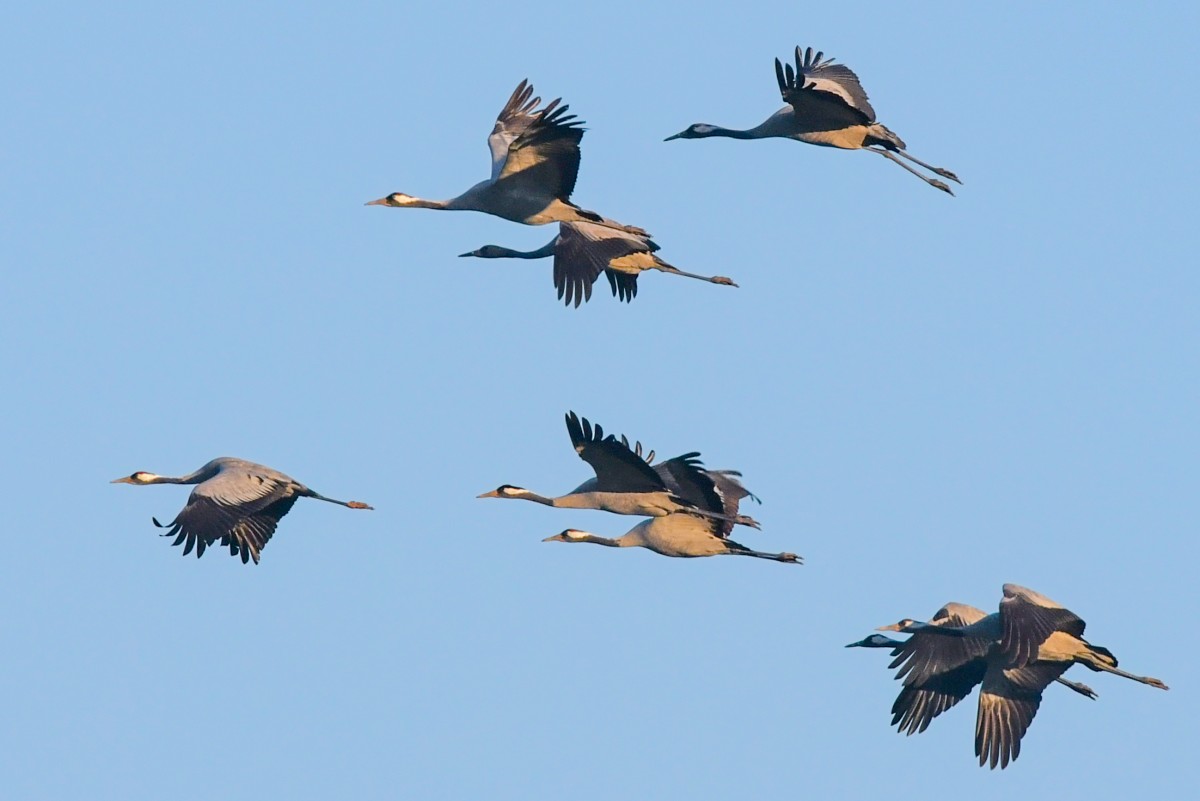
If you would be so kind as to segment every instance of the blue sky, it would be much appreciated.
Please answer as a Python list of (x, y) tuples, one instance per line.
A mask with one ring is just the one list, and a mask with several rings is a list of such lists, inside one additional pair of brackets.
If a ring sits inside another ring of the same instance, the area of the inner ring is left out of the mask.
[[(1197, 278), (1194, 7), (921, 4), (917, 7), (612, 2), (555, 8), (461, 4), (27, 6), (10, 12), (0, 38), (2, 280), (6, 515), (0, 783), (16, 799), (645, 798), (871, 799), (913, 784), (927, 797), (1175, 798), (1195, 787), (1196, 649), (1184, 627), (1197, 612)], [(1017, 764), (1000, 774), (975, 767), (971, 701), (910, 739), (887, 728), (895, 691), (883, 654), (841, 648), (900, 616), (927, 617), (949, 599), (993, 609), (1005, 581), (1027, 584), (1074, 609), (1127, 669), (1164, 678), (1170, 693), (1073, 668), (1101, 697), (1096, 703), (1051, 687)], [(486, 242), (533, 250), (554, 234), (475, 214), (363, 208), (390, 191), (449, 198), (488, 174), (485, 138), (510, 91), (527, 76), (546, 100), (561, 95), (588, 124), (576, 202), (653, 232), (665, 259), (693, 272), (732, 276), (739, 290), (648, 274), (633, 305), (616, 304), (602, 281), (590, 305), (568, 311), (555, 301), (548, 263), (456, 259)], [(748, 546), (804, 554), (803, 568), (743, 559), (669, 560), (652, 554), (540, 543), (568, 525), (615, 537), (637, 520), (474, 498), (505, 481), (556, 494), (586, 478), (561, 422), (571, 408), (666, 455), (700, 449), (710, 466), (738, 468), (763, 501)], [(950, 199), (881, 159), (782, 142), (660, 141), (696, 121), (748, 128), (780, 107), (771, 64), (798, 44), (817, 46), (858, 72), (880, 117), (920, 158), (955, 170), (966, 184)], [(300, 502), (254, 568), (216, 552), (185, 560), (150, 526), (184, 504), (186, 488), (109, 486), (135, 469), (178, 476), (221, 454), (265, 462), (330, 495), (374, 503), (372, 514)]]

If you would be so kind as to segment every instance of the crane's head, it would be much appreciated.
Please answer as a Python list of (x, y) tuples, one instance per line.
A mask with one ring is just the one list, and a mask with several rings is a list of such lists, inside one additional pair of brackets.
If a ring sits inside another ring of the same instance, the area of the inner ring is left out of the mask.
[(862, 640), (843, 646), (847, 648), (852, 647), (883, 648), (894, 647), (903, 644), (882, 634), (874, 634)]
[(559, 541), (560, 542), (578, 542), (587, 541), (588, 533), (580, 530), (570, 529), (566, 529), (560, 533), (544, 539), (543, 542)]
[(400, 207), (412, 205), (418, 199), (403, 193), (395, 192), (381, 198), (368, 202), (364, 205), (378, 205), (385, 206)]
[(495, 258), (503, 258), (511, 254), (512, 250), (495, 245), (486, 245), (482, 247), (470, 252), (459, 254), (462, 257)]
[(912, 619), (906, 618), (894, 624), (878, 627), (875, 631), (885, 631), (908, 632), (923, 628), (926, 624), (920, 623)]
[(112, 480), (110, 483), (124, 483), (138, 485), (142, 485), (155, 483), (155, 480), (160, 477), (155, 474), (143, 471), (139, 471), (127, 476)]
[(527, 497), (532, 494), (527, 489), (505, 484), (492, 491), (483, 493), (477, 496), (477, 498), (518, 498)]
[(719, 127), (703, 123), (696, 123), (682, 131), (666, 138), (664, 141), (670, 141), (676, 139), (688, 139), (703, 138), (712, 135)]

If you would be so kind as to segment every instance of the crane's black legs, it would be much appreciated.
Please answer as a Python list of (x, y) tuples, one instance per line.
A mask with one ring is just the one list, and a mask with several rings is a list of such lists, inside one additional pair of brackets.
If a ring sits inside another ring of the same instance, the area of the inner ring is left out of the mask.
[(343, 501), (327, 497), (309, 489), (308, 497), (344, 506), (353, 509), (374, 509), (370, 505), (356, 501)]
[(737, 549), (732, 549), (728, 553), (732, 555), (742, 555), (782, 562), (787, 563), (792, 563), (803, 564), (803, 560), (800, 556), (790, 553), (773, 553), (761, 552), (748, 549), (741, 550)]
[(1166, 690), (1169, 689), (1161, 680), (1154, 678), (1141, 676), (1129, 673), (1118, 668), (1098, 662), (1093, 663), (1084, 663), (1089, 667), (1130, 679), (1158, 688)]
[[(943, 191), (953, 196), (954, 194), (948, 185), (941, 181), (924, 175), (895, 156), (892, 152), (885, 149), (873, 147), (864, 147), (867, 151), (879, 154), (892, 161), (930, 185)], [(905, 155), (911, 160), (916, 161), (913, 157)], [(937, 172), (937, 168), (930, 168)], [(898, 152), (903, 154), (903, 150)], [(945, 174), (940, 171), (939, 174)]]
[(901, 156), (936, 174), (958, 183), (961, 185), (962, 181), (952, 172), (946, 169), (930, 165), (912, 156), (904, 150), (897, 150), (896, 153)]
[(1097, 693), (1088, 686), (1084, 684), (1071, 681), (1060, 677), (1056, 679), (1057, 682), (1073, 690), (1094, 700), (1098, 698)]
[(751, 527), (757, 529), (761, 529), (761, 525), (751, 517), (746, 515), (740, 515), (732, 516), (700, 509), (692, 508), (687, 508), (684, 511), (695, 516), (718, 520)]
[(697, 279), (716, 284), (732, 286), (737, 287), (738, 285), (728, 278), (723, 276), (716, 276), (710, 277), (689, 273), (678, 269), (673, 266), (664, 264), (659, 264), (654, 267), (661, 271), (672, 274)]

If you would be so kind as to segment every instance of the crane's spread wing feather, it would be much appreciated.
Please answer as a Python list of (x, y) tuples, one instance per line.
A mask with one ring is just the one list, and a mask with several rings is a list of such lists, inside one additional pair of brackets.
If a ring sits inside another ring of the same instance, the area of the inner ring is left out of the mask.
[(641, 457), (611, 435), (605, 436), (602, 427), (598, 425), (593, 426), (586, 418), (580, 418), (573, 412), (567, 412), (566, 423), (574, 447), (579, 456), (594, 469), (597, 481), (595, 492), (657, 492), (665, 490), (666, 486), (659, 474)]
[(230, 548), (231, 554), (242, 556), (243, 562), (250, 558), (257, 562), (260, 552), (273, 533), (278, 522), (290, 509), (296, 498), (295, 491), (298, 485), (291, 479), (269, 468), (259, 469), (255, 466), (245, 463), (225, 467), (213, 477), (197, 485), (193, 490), (186, 505), (168, 525), (154, 524), (170, 529), (162, 536), (175, 536), (174, 546), (184, 545), (183, 555), (190, 554), (194, 548), (198, 557), (203, 555), (206, 548), (218, 542)]
[(610, 285), (613, 296), (624, 302), (630, 302), (637, 294), (637, 274), (625, 273), (610, 269), (605, 269), (605, 275)]
[(934, 718), (955, 705), (971, 693), (973, 688), (982, 681), (986, 670), (986, 662), (981, 659), (976, 659), (934, 676), (920, 686), (906, 684), (898, 695), (891, 709), (893, 716), (891, 724), (897, 727), (898, 732), (904, 732), (909, 735), (925, 731)]
[[(971, 637), (958, 637), (928, 632), (915, 632), (898, 650), (898, 654), (888, 668), (899, 668), (895, 677), (902, 680), (906, 686), (922, 687), (932, 680), (935, 676), (949, 672), (984, 657), (992, 643), (986, 639)], [(983, 612), (963, 604), (947, 604), (934, 615), (931, 625), (961, 628), (969, 625), (986, 616)]]
[(528, 128), (535, 116), (534, 110), (541, 101), (541, 97), (533, 97), (533, 89), (527, 79), (520, 82), (499, 114), (492, 133), (487, 138), (492, 157), (492, 170), (491, 177), (493, 181), (499, 178), (509, 154), (509, 150), (514, 141)]
[(820, 120), (827, 121), (829, 130), (854, 125), (865, 125), (875, 122), (875, 114), (857, 77), (848, 67), (831, 63), (832, 59), (822, 60), (824, 54), (809, 48), (805, 52), (798, 46), (795, 53), (795, 68), (776, 59), (775, 66), (777, 81), (783, 100), (793, 107), (796, 114), (807, 121)]
[(1021, 740), (1031, 724), (1040, 706), (1042, 691), (1066, 671), (1070, 662), (1040, 662), (1016, 668), (1004, 669), (1001, 660), (991, 660), (984, 676), (979, 699), (976, 728), (975, 751), (981, 766), (990, 763), (990, 768), (1005, 767), (1019, 756)]
[[(727, 515), (736, 515), (737, 499), (727, 500), (720, 491), (712, 475), (704, 469), (699, 452), (689, 452), (660, 463), (655, 468), (672, 494), (682, 499), (695, 508)], [(727, 538), (734, 526), (734, 522), (708, 518), (712, 533), (723, 539)]]
[(1003, 635), (999, 646), (1011, 665), (1022, 666), (1035, 660), (1040, 646), (1057, 630), (1080, 638), (1084, 632), (1085, 624), (1078, 616), (1045, 596), (1014, 584), (1005, 584), (1003, 588), (1004, 597), (1000, 603)]
[(579, 145), (584, 132), (581, 121), (567, 112), (569, 106), (560, 104), (561, 98), (553, 100), (540, 110), (535, 110), (541, 98), (532, 97), (533, 89), (526, 80), (521, 82), (500, 114), (489, 140), (489, 147), (492, 153), (492, 181), (510, 184), (507, 191), (520, 194), (522, 184), (528, 185), (530, 193), (549, 194), (565, 202), (569, 200), (577, 179), (580, 160)]
[(649, 252), (658, 247), (645, 237), (590, 223), (561, 223), (554, 254), (554, 283), (560, 298), (570, 305), (573, 299), (576, 307), (591, 297), (592, 286), (602, 272), (613, 272), (608, 267), (612, 260), (638, 252)]

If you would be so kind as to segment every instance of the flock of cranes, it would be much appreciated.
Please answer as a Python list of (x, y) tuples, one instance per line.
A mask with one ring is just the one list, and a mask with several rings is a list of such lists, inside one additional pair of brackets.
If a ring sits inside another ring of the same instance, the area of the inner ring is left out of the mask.
[[(928, 623), (907, 619), (878, 630), (910, 634), (903, 642), (877, 633), (845, 647), (890, 648), (902, 688), (892, 707), (892, 724), (907, 735), (925, 731), (932, 721), (981, 686), (974, 744), (980, 764), (1003, 768), (1019, 756), (1021, 741), (1039, 708), (1044, 690), (1056, 682), (1094, 700), (1095, 691), (1062, 676), (1074, 664), (1167, 689), (1160, 680), (1124, 672), (1110, 651), (1083, 640), (1084, 620), (1034, 591), (1006, 583), (999, 611), (993, 615), (957, 602), (944, 605)], [(686, 273), (657, 256), (658, 247), (644, 230), (604, 217), (571, 202), (579, 167), (582, 124), (558, 98), (544, 106), (524, 79), (505, 104), (488, 139), (493, 161), (490, 177), (450, 200), (426, 200), (396, 191), (366, 205), (478, 211), (527, 225), (560, 224), (557, 236), (543, 247), (526, 253), (490, 244), (461, 256), (485, 258), (553, 259), (553, 281), (560, 300), (577, 307), (591, 297), (594, 282), (604, 273), (615, 297), (628, 302), (636, 296), (638, 274), (651, 270), (737, 287), (730, 278)], [(564, 495), (546, 496), (507, 483), (477, 497), (520, 499), (560, 509), (583, 509), (646, 517), (622, 536), (609, 538), (570, 527), (542, 541), (643, 548), (668, 557), (744, 556), (802, 565), (797, 554), (756, 551), (730, 538), (736, 526), (759, 529), (759, 523), (739, 510), (741, 500), (758, 500), (743, 484), (738, 470), (707, 470), (695, 450), (655, 464), (654, 454), (569, 411), (565, 423), (575, 451), (595, 475)], [(913, 167), (961, 184), (956, 174), (908, 155), (904, 141), (879, 122), (855, 73), (818, 52), (796, 48), (794, 65), (774, 62), (778, 87), (786, 106), (754, 128), (740, 131), (697, 122), (666, 140), (723, 137), (738, 139), (788, 138), (815, 145), (876, 152), (938, 189), (953, 195), (948, 184)], [(325, 497), (278, 470), (240, 459), (222, 456), (177, 479), (139, 471), (112, 483), (195, 485), (183, 509), (166, 525), (153, 521), (187, 555), (219, 544), (243, 562), (257, 562), (280, 522), (299, 498), (308, 497), (356, 509), (373, 509), (368, 504)]]

